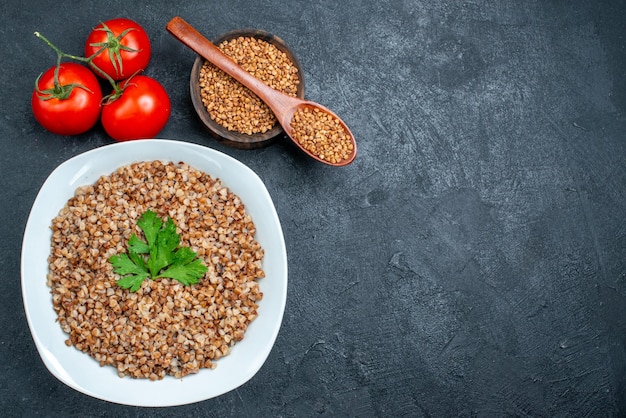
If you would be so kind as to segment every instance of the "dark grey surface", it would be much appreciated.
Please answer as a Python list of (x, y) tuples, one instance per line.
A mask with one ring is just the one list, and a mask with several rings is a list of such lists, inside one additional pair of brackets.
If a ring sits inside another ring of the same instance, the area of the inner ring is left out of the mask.
[[(626, 416), (626, 108), (626, 3), (622, 1), (331, 1), (105, 2), (3, 2), (0, 23), (3, 70), (0, 135), (1, 200), (0, 407), (3, 416), (442, 416)], [(72, 156), (111, 143), (99, 127), (82, 136), (66, 138), (46, 133), (32, 118), (29, 101), (35, 77), (54, 63), (52, 52), (32, 34), (37, 29), (67, 51), (80, 54), (90, 26), (117, 15), (135, 19), (146, 27), (153, 42), (154, 55), (147, 73), (161, 81), (172, 96), (172, 119), (159, 136), (202, 144), (233, 156), (253, 168), (267, 185), (283, 225), (290, 263), (288, 301), (282, 328), (270, 357), (258, 374), (241, 388), (210, 401), (168, 409), (146, 409), (115, 405), (85, 396), (61, 384), (44, 368), (31, 339), (22, 305), (19, 266), (23, 229), (37, 191), (53, 168)], [(286, 142), (258, 151), (239, 151), (219, 145), (203, 131), (192, 109), (187, 87), (194, 55), (165, 32), (165, 23), (176, 14), (183, 17), (211, 38), (237, 28), (256, 27), (280, 35), (295, 51), (305, 70), (307, 97), (327, 105), (346, 120), (358, 139), (359, 155), (351, 166), (338, 170), (307, 160)]]

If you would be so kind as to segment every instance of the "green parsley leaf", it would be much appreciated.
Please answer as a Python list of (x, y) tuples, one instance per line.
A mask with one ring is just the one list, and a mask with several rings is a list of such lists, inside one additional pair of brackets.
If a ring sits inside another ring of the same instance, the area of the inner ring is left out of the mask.
[(129, 238), (128, 245), (129, 251), (135, 252), (137, 254), (145, 254), (149, 253), (150, 249), (149, 245), (147, 244), (136, 236), (136, 234), (133, 234), (130, 239)]
[(131, 293), (137, 291), (140, 287), (144, 279), (150, 276), (149, 272), (145, 268), (145, 266), (139, 265), (130, 258), (134, 255), (129, 256), (128, 254), (110, 256), (109, 260), (114, 267), (114, 271), (124, 277), (116, 282), (121, 288), (130, 289)]
[(194, 284), (198, 282), (200, 277), (204, 275), (208, 269), (199, 259), (196, 259), (196, 254), (188, 247), (182, 247), (176, 251), (171, 265), (161, 273), (160, 273), (158, 277), (166, 277), (174, 279), (186, 285)]
[(162, 221), (154, 211), (148, 210), (140, 217), (137, 223), (144, 233), (149, 247), (151, 250), (156, 244), (156, 240), (160, 229), (162, 225)]
[(166, 224), (157, 232), (154, 243), (150, 248), (150, 257), (147, 261), (147, 266), (151, 273), (152, 277), (158, 276), (159, 271), (171, 264), (174, 256), (173, 252), (178, 246), (180, 241), (180, 237), (176, 232), (176, 227), (171, 218), (168, 218)]
[(144, 233), (146, 241), (141, 240), (136, 234), (132, 235), (128, 242), (128, 253), (110, 256), (109, 260), (116, 273), (123, 277), (115, 283), (121, 287), (134, 292), (140, 288), (143, 280), (149, 277), (154, 280), (158, 278), (172, 278), (186, 285), (198, 283), (208, 269), (189, 247), (178, 248), (180, 241), (180, 235), (176, 233), (176, 226), (173, 220), (168, 217), (165, 225), (155, 212), (148, 210), (140, 218), (137, 223)]

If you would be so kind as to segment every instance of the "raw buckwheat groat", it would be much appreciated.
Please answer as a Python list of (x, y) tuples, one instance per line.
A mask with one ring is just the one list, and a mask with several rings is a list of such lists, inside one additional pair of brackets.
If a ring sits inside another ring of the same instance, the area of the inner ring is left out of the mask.
[[(264, 133), (271, 129), (277, 122), (276, 118), (268, 106), (247, 88), (209, 62), (205, 62), (200, 72), (200, 83), (202, 100), (211, 118), (226, 129), (250, 135), (257, 133)], [(276, 90), (295, 97), (300, 82), (297, 68), (285, 53), (269, 42), (252, 37), (241, 36), (221, 43), (218, 47), (226, 55), (255, 77)]]

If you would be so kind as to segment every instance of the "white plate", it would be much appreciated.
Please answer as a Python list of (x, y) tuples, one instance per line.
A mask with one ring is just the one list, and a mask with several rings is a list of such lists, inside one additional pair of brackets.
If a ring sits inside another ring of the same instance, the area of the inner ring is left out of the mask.
[[(70, 387), (93, 397), (117, 403), (138, 406), (171, 406), (191, 403), (215, 397), (237, 388), (253, 377), (268, 357), (280, 328), (286, 302), (287, 286), (287, 260), (284, 239), (279, 220), (270, 196), (261, 179), (249, 168), (231, 157), (206, 147), (179, 141), (151, 139), (118, 143), (101, 147), (79, 155), (65, 162), (52, 172), (37, 195), (27, 222), (23, 240), (21, 266), (23, 298), (27, 320), (36, 346), (43, 361), (52, 374)], [(48, 270), (47, 258), (50, 252), (51, 222), (79, 186), (94, 183), (100, 176), (112, 173), (119, 167), (138, 161), (153, 160), (184, 162), (216, 178), (240, 197), (257, 228), (256, 238), (265, 250), (263, 265), (266, 276), (258, 282), (265, 297), (259, 302), (258, 316), (247, 329), (243, 340), (236, 344), (229, 355), (218, 360), (216, 369), (201, 369), (199, 373), (179, 379), (168, 376), (158, 381), (118, 377), (117, 370), (111, 366), (100, 367), (97, 361), (73, 347), (68, 347), (63, 343), (68, 337), (57, 322), (46, 277)]]

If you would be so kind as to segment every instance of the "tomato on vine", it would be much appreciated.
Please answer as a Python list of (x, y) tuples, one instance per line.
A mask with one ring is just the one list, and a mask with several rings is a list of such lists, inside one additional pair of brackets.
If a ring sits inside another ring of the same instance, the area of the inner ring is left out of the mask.
[(90, 58), (92, 64), (115, 80), (123, 80), (143, 70), (148, 66), (151, 56), (151, 44), (147, 33), (142, 26), (130, 19), (124, 18), (116, 18), (104, 22), (95, 27), (90, 33), (85, 44), (85, 56)]
[(99, 82), (95, 75), (84, 66), (76, 63), (67, 62), (59, 64), (49, 69), (38, 78), (31, 99), (31, 106), (35, 119), (46, 129), (56, 134), (68, 136), (83, 133), (93, 127), (98, 121), (101, 111), (102, 94)]
[(153, 78), (142, 75), (137, 75), (120, 83), (113, 95), (104, 101), (101, 118), (102, 125), (109, 136), (118, 141), (153, 138), (164, 128), (169, 118), (171, 110), (171, 104), (169, 96), (163, 86)]

